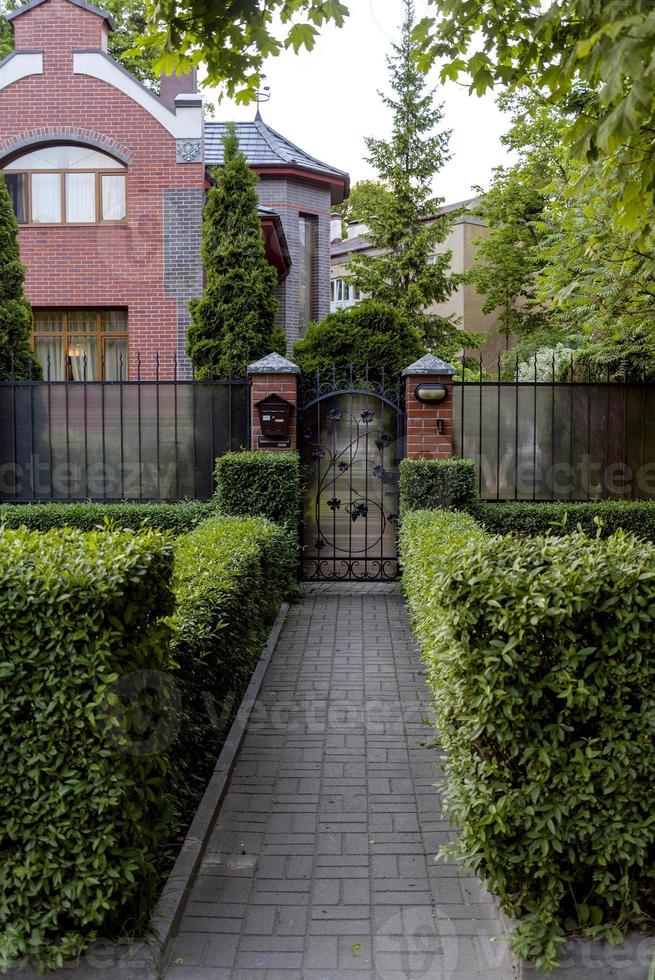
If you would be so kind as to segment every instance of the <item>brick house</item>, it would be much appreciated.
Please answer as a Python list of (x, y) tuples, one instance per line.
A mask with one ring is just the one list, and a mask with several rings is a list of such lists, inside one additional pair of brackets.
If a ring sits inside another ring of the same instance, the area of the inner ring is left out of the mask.
[[(0, 64), (0, 163), (19, 219), (21, 257), (27, 268), (26, 293), (35, 311), (34, 346), (51, 379), (171, 378), (191, 375), (185, 350), (189, 300), (203, 292), (203, 273), (199, 252), (208, 167), (221, 164), (223, 123), (206, 121), (194, 78), (164, 78), (160, 97), (142, 85), (107, 54), (107, 38), (114, 25), (108, 14), (84, 0), (33, 0), (8, 15), (14, 31), (15, 51)], [(259, 174), (260, 214), (267, 256), (279, 273), (280, 318), (292, 344), (310, 320), (322, 318), (330, 309), (330, 211), (348, 193), (348, 175), (317, 160), (265, 125), (258, 113), (254, 122), (237, 124), (239, 138), (250, 165)]]

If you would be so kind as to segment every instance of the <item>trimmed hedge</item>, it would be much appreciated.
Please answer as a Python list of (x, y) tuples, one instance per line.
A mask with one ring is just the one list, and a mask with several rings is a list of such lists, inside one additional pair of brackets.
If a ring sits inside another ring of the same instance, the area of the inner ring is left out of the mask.
[(297, 453), (287, 452), (266, 452), (245, 451), (228, 453), (217, 460), (215, 473), (217, 487), (215, 499), (221, 513), (230, 516), (261, 516), (294, 529), (298, 528), (301, 511), (302, 495), (299, 458)]
[(419, 510), (444, 509), (442, 508), (468, 510), (477, 500), (477, 493), (475, 485), (475, 466), (473, 461), (464, 459), (432, 460), (420, 459), (416, 460), (404, 459), (400, 464), (400, 490), (401, 514)]
[(511, 533), (529, 536), (549, 534), (561, 535), (581, 528), (585, 533), (605, 537), (620, 529), (631, 532), (648, 541), (655, 542), (655, 501), (600, 501), (577, 503), (491, 503), (477, 502), (470, 510), (489, 532), (505, 534)]
[(175, 535), (186, 533), (209, 517), (216, 508), (212, 503), (192, 501), (168, 504), (130, 503), (105, 504), (89, 502), (74, 503), (5, 504), (0, 506), (0, 524), (10, 528), (25, 527), (35, 530), (46, 531), (56, 528), (73, 527), (83, 531), (91, 531), (104, 525), (108, 519), (115, 527), (136, 530), (145, 526), (162, 530), (171, 530)]
[(655, 542), (655, 501), (536, 502), (487, 502), (480, 500), (477, 490), (474, 461), (464, 459), (440, 460), (405, 460), (400, 465), (401, 514), (419, 510), (455, 509), (470, 513), (491, 533), (525, 535), (564, 535), (579, 528), (591, 535), (605, 537), (620, 529), (631, 532), (644, 539)]
[(453, 849), (463, 863), (487, 881), (508, 913), (520, 920), (512, 939), (513, 950), (523, 959), (534, 958), (541, 967), (552, 968), (563, 951), (566, 933), (579, 932), (590, 938), (619, 941), (624, 931), (653, 917), (655, 883), (655, 748), (653, 743), (655, 671), (655, 547), (621, 531), (604, 540), (576, 533), (563, 537), (490, 537), (469, 516), (442, 511), (408, 514), (401, 529), (405, 584), (413, 621), (422, 644), (447, 759), (446, 805), (461, 833)]
[(166, 672), (170, 661), (170, 629), (160, 619), (172, 611), (173, 542), (152, 529), (140, 532), (57, 530), (44, 534), (24, 529), (0, 530), (0, 675), (2, 690), (0, 702), (0, 890), (2, 910), (0, 929), (0, 968), (19, 958), (34, 956), (50, 968), (75, 955), (94, 938), (96, 930), (115, 918), (155, 874), (155, 859), (167, 822), (166, 786), (168, 765), (162, 756), (142, 754), (133, 741), (134, 730), (120, 720), (119, 698), (110, 686), (121, 677), (141, 670)]
[(291, 531), (262, 518), (215, 517), (176, 542), (175, 589), (177, 608), (170, 620), (174, 632), (173, 647), (177, 668), (177, 684), (181, 699), (181, 721), (178, 744), (174, 748), (176, 796), (181, 806), (181, 819), (188, 820), (210, 776), (221, 748), (232, 705), (237, 708), (260, 654), (270, 627), (289, 588), (297, 560), (297, 546)]

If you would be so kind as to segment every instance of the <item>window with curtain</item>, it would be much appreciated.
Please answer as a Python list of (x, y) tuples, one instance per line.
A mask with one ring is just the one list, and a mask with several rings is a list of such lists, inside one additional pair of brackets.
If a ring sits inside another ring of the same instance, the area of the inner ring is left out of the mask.
[(49, 310), (34, 310), (34, 322), (33, 339), (35, 352), (43, 368), (44, 379), (52, 381), (113, 381), (128, 380), (128, 322), (126, 310)]
[(299, 278), (299, 327), (302, 334), (314, 317), (315, 307), (316, 273), (316, 252), (317, 220), (316, 216), (300, 215), (299, 220), (299, 256), (298, 260)]
[(17, 218), (20, 224), (61, 224), (122, 223), (127, 215), (127, 185), (124, 165), (108, 155), (89, 147), (69, 145), (43, 147), (20, 155), (4, 167), (4, 174)]

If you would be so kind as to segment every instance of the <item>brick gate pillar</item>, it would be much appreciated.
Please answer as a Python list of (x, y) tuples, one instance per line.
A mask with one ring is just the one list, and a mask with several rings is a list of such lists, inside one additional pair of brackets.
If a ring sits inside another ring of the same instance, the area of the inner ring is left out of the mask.
[[(251, 446), (252, 450), (277, 451), (297, 451), (297, 418), (299, 367), (278, 353), (273, 353), (248, 366), (248, 375), (251, 381)], [(257, 404), (271, 396), (275, 396), (291, 404), (290, 420), (286, 436), (278, 438), (263, 436)]]
[(406, 458), (444, 459), (452, 456), (453, 405), (452, 400), (453, 376), (457, 373), (454, 367), (437, 357), (427, 354), (403, 371), (406, 384), (406, 433), (407, 437)]

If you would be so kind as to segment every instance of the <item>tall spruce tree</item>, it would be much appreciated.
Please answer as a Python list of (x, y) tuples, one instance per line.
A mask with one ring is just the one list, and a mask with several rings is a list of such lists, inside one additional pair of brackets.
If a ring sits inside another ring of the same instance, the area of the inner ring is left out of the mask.
[(224, 164), (215, 174), (217, 184), (209, 190), (205, 213), (201, 253), (206, 273), (206, 285), (203, 297), (191, 303), (192, 322), (188, 334), (188, 353), (199, 376), (244, 374), (249, 363), (273, 351), (286, 352), (286, 338), (283, 328), (275, 323), (278, 305), (275, 295), (278, 273), (267, 263), (258, 211), (257, 179), (240, 150), (235, 126), (230, 126), (224, 140)]
[(393, 45), (393, 52), (387, 59), (392, 95), (379, 94), (393, 116), (392, 134), (388, 140), (367, 138), (368, 160), (377, 172), (379, 180), (390, 193), (376, 196), (373, 206), (367, 208), (365, 199), (361, 202), (358, 217), (370, 227), (369, 241), (375, 253), (355, 256), (349, 266), (349, 281), (367, 295), (396, 309), (414, 321), (427, 347), (439, 353), (455, 350), (464, 345), (475, 346), (476, 341), (458, 331), (454, 320), (425, 314), (426, 307), (447, 300), (455, 287), (450, 275), (451, 253), (445, 250), (436, 255), (437, 247), (446, 241), (453, 219), (446, 215), (428, 223), (444, 200), (433, 196), (433, 180), (449, 158), (450, 131), (434, 131), (443, 118), (443, 105), (435, 100), (435, 91), (428, 88), (416, 62), (417, 47), (413, 37), (415, 15), (413, 0), (404, 0), (405, 14), (400, 43)]
[(0, 173), (0, 379), (15, 378), (19, 380), (42, 377), (41, 368), (32, 351), (30, 344), (30, 337), (32, 326), (32, 311), (23, 289), (25, 269), (21, 263), (18, 241), (18, 225), (4, 178)]

